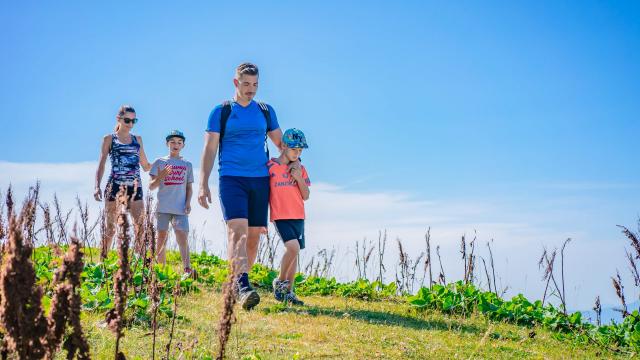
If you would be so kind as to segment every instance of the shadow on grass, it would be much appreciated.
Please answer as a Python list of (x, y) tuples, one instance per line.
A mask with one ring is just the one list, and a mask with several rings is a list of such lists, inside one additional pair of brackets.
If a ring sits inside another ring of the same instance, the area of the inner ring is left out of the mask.
[(338, 309), (315, 306), (301, 307), (290, 307), (282, 304), (278, 304), (262, 310), (265, 314), (276, 313), (292, 313), (300, 315), (333, 317), (339, 319), (352, 319), (368, 323), (377, 325), (398, 326), (411, 329), (426, 330), (439, 330), (456, 331), (465, 333), (480, 334), (484, 331), (476, 326), (458, 323), (454, 321), (449, 322), (441, 320), (424, 319), (393, 313), (372, 310), (354, 309)]

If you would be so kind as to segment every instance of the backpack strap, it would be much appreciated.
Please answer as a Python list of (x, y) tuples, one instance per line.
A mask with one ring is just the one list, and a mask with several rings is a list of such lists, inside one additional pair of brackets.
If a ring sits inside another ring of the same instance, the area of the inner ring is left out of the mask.
[(262, 102), (258, 102), (259, 107), (265, 118), (267, 127), (266, 126), (266, 130), (267, 134), (271, 129), (271, 116), (268, 105), (266, 103)]
[(264, 138), (264, 146), (266, 150), (267, 158), (268, 159), (270, 159), (269, 151), (267, 141), (267, 136), (269, 131), (271, 131), (271, 116), (268, 105), (266, 103), (262, 102), (258, 102), (259, 107), (265, 118), (266, 122), (266, 130)]
[(222, 143), (222, 139), (224, 135), (228, 119), (231, 113), (231, 102), (228, 100), (223, 102), (222, 106), (220, 124), (220, 136), (219, 140), (220, 145)]

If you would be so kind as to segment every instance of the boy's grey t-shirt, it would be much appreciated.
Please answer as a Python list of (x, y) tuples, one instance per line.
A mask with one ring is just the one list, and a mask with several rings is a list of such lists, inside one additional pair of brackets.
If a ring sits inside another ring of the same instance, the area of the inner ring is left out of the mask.
[(172, 169), (159, 186), (157, 197), (157, 212), (181, 215), (185, 215), (186, 196), (187, 184), (194, 182), (193, 171), (191, 163), (181, 158), (173, 158), (166, 156), (155, 160), (150, 171), (150, 175), (157, 176), (162, 169), (167, 165), (171, 165)]

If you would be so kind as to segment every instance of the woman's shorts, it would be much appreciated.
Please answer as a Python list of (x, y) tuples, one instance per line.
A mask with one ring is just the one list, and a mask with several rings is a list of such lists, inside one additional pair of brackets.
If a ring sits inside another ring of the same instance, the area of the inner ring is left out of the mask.
[(268, 212), (270, 188), (270, 177), (251, 177), (229, 176), (221, 176), (219, 180), (219, 195), (223, 214), (225, 221), (236, 219), (248, 219), (248, 223), (250, 227), (263, 227), (268, 225)]
[(275, 220), (274, 223), (277, 231), (281, 239), (285, 242), (292, 240), (298, 240), (301, 249), (305, 249), (304, 223), (304, 219), (289, 219), (285, 220)]
[[(118, 193), (120, 190), (120, 185), (113, 183), (109, 182), (106, 186), (104, 193), (104, 197), (109, 201), (115, 201)], [(125, 185), (126, 189), (126, 194), (130, 200), (137, 201), (143, 199), (143, 194), (142, 187), (138, 186), (134, 196), (134, 185)], [(130, 198), (133, 196), (133, 199)]]
[(157, 225), (157, 230), (162, 231), (168, 231), (170, 222), (174, 230), (183, 231), (189, 233), (189, 223), (187, 215), (180, 215), (176, 214), (162, 213), (156, 213)]

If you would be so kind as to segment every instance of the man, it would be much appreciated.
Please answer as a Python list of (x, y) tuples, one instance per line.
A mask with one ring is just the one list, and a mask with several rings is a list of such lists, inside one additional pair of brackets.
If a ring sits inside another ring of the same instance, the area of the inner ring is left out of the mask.
[(261, 230), (268, 225), (269, 175), (267, 167), (266, 134), (279, 149), (282, 136), (273, 107), (253, 101), (258, 88), (259, 71), (256, 65), (249, 63), (243, 63), (237, 67), (234, 81), (235, 95), (233, 100), (217, 106), (210, 114), (205, 137), (205, 144), (201, 160), (201, 168), (200, 187), (198, 199), (201, 206), (208, 209), (211, 202), (211, 194), (208, 184), (216, 153), (219, 147), (219, 194), (223, 215), (227, 225), (228, 239), (228, 257), (238, 275), (237, 279), (239, 300), (244, 310), (249, 310), (259, 303), (260, 298), (249, 282), (248, 273), (256, 259)]

